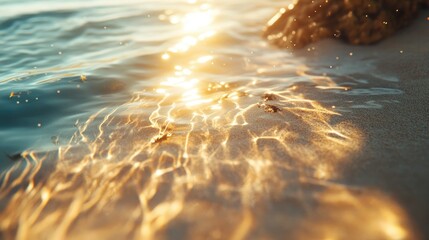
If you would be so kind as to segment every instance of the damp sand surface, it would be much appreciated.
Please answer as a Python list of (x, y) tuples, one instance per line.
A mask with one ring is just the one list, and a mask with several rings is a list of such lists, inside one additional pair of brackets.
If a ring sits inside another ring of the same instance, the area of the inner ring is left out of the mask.
[(28, 2), (0, 1), (6, 13), (0, 17), (0, 132), (1, 140), (0, 230), (2, 238), (85, 239), (202, 239), (281, 239), (288, 235), (293, 239), (425, 239), (429, 234), (425, 227), (429, 222), (428, 197), (429, 115), (428, 102), (429, 42), (427, 12), (423, 11), (413, 25), (379, 44), (365, 47), (352, 46), (333, 40), (325, 40), (294, 52), (275, 48), (261, 39), (261, 30), (268, 18), (286, 3), (254, 0), (251, 4), (247, 1), (127, 1), (121, 4), (103, 1), (48, 1)]

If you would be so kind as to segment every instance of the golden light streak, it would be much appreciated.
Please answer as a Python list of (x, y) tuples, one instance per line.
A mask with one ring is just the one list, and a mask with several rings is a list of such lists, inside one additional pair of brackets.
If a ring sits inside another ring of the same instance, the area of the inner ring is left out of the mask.
[(209, 10), (208, 11), (200, 12), (195, 12), (187, 14), (184, 18), (183, 22), (184, 30), (188, 32), (193, 32), (198, 31), (205, 27), (209, 26), (213, 21), (213, 12)]
[[(59, 146), (58, 151), (43, 153), (29, 151), (21, 154), (23, 159), (1, 174), (0, 198), (5, 204), (0, 216), (0, 229), (5, 239), (77, 239), (93, 237), (103, 239), (163, 239), (176, 232), (183, 232), (184, 238), (199, 239), (209, 236), (221, 239), (244, 239), (250, 236), (269, 239), (292, 235), (296, 239), (344, 239), (351, 236), (362, 239), (416, 238), (406, 213), (393, 201), (379, 192), (332, 183), (342, 175), (342, 167), (352, 155), (361, 149), (364, 139), (359, 130), (353, 125), (341, 122), (341, 113), (305, 96), (295, 83), (285, 83), (281, 88), (266, 83), (256, 75), (253, 80), (239, 84), (230, 79), (220, 79), (215, 75), (200, 73), (202, 67), (208, 68), (218, 58), (213, 52), (195, 53), (192, 48), (216, 33), (211, 26), (215, 13), (207, 4), (195, 12), (181, 16), (168, 13), (161, 18), (176, 24), (182, 24), (186, 36), (166, 50), (159, 61), (168, 67), (160, 78), (159, 86), (135, 93), (131, 100), (115, 108), (104, 108), (94, 114), (84, 124), (76, 123), (77, 130), (67, 145)], [(318, 90), (341, 89), (328, 77), (308, 74), (309, 67), (303, 66), (297, 69), (296, 75), (316, 83)], [(172, 63), (181, 52), (192, 56), (178, 63)], [(278, 111), (262, 108), (263, 104), (276, 107)], [(260, 66), (255, 68), (255, 74), (265, 73)]]

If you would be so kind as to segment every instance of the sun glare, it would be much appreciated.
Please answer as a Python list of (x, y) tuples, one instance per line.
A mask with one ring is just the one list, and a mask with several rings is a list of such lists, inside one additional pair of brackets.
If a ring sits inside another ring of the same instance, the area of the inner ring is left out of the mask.
[(205, 27), (209, 26), (213, 21), (213, 15), (212, 11), (208, 10), (208, 11), (190, 13), (186, 15), (183, 22), (184, 30), (188, 32), (193, 32), (198, 31)]

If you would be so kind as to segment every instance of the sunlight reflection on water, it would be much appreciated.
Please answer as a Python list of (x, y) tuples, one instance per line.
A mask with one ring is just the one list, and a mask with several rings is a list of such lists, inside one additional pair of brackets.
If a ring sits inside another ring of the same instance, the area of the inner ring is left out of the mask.
[[(342, 122), (340, 112), (306, 96), (308, 89), (348, 91), (348, 87), (338, 84), (328, 76), (316, 73), (299, 58), (271, 49), (254, 33), (250, 35), (246, 47), (240, 38), (246, 39), (246, 34), (234, 38), (235, 31), (220, 35), (222, 9), (213, 2), (189, 1), (189, 9), (155, 11), (160, 26), (175, 30), (172, 37), (148, 50), (143, 63), (132, 63), (133, 59), (141, 56), (134, 49), (139, 43), (130, 43), (131, 47), (108, 60), (102, 55), (91, 64), (84, 62), (77, 66), (71, 65), (60, 67), (61, 71), (70, 70), (81, 80), (82, 73), (75, 71), (89, 65), (85, 72), (90, 72), (95, 64), (117, 64), (118, 59), (132, 62), (118, 69), (139, 68), (158, 69), (157, 74), (138, 72), (134, 78), (142, 81), (128, 84), (132, 87), (130, 101), (100, 108), (83, 123), (76, 123), (77, 130), (68, 142), (48, 153), (30, 149), (22, 153), (22, 159), (2, 174), (0, 197), (5, 206), (0, 215), (0, 228), (5, 238), (30, 239), (96, 238), (111, 239), (123, 238), (144, 239), (177, 238), (190, 239), (242, 239), (281, 238), (289, 235), (294, 239), (371, 239), (412, 238), (414, 234), (406, 215), (396, 203), (379, 192), (335, 183), (350, 155), (362, 148), (364, 138), (359, 129), (347, 122)], [(121, 25), (99, 23), (112, 29), (120, 33)], [(57, 71), (50, 68), (41, 68), (40, 73)], [(141, 80), (145, 74), (154, 78)], [(251, 22), (241, 28), (252, 28)], [(145, 39), (144, 33), (134, 39)], [(92, 82), (90, 75), (84, 82)], [(267, 9), (278, 7), (273, 3)], [(314, 84), (308, 87), (301, 82)], [(236, 13), (230, 9), (227, 15)], [(45, 79), (39, 83), (51, 83)]]

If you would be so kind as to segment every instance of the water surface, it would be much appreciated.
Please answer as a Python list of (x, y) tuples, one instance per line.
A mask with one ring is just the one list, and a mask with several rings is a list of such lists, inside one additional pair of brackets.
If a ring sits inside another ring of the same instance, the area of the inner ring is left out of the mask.
[(329, 39), (297, 52), (281, 50), (269, 45), (260, 36), (264, 23), (286, 2), (273, 0), (201, 1), (6, 1), (1, 3), (0, 32), (0, 130), (3, 173), (1, 187), (2, 208), (0, 226), (5, 238), (16, 236), (22, 240), (32, 237), (58, 239), (63, 238), (175, 238), (251, 239), (291, 237), (295, 239), (324, 238), (343, 239), (352, 235), (359, 239), (404, 239), (417, 237), (414, 224), (403, 207), (382, 190), (348, 184), (343, 177), (354, 156), (364, 148), (368, 137), (351, 116), (362, 111), (381, 111), (385, 108), (400, 105), (404, 90), (400, 87), (401, 76), (385, 68), (382, 59), (407, 59), (420, 49), (393, 41), (385, 43), (384, 48), (350, 46)]

